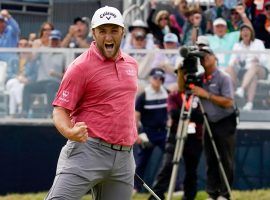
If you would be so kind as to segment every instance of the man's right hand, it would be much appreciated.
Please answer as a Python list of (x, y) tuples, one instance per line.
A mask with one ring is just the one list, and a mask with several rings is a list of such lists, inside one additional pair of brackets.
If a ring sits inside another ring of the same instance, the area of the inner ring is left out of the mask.
[(88, 133), (87, 126), (85, 123), (86, 122), (77, 122), (73, 127), (71, 130), (71, 131), (67, 136), (68, 139), (73, 141), (82, 142), (86, 142), (88, 137)]

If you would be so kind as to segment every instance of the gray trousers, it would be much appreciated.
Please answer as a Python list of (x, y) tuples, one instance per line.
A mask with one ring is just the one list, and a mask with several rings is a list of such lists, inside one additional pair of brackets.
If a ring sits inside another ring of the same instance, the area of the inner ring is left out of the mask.
[(85, 143), (80, 143), (72, 141), (68, 141), (66, 145), (62, 148), (57, 165), (56, 175), (52, 186), (45, 200), (57, 199), (68, 200), (79, 200), (90, 190), (92, 190), (92, 195), (94, 200), (129, 200), (131, 199), (133, 187), (135, 170), (135, 164), (132, 150), (130, 151), (119, 151), (106, 147), (99, 143), (89, 140)]

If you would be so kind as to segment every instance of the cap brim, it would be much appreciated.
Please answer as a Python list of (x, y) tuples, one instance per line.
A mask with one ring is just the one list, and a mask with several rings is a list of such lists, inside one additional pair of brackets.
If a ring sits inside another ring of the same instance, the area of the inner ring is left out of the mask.
[(52, 39), (56, 40), (60, 40), (62, 38), (56, 37), (49, 37), (49, 39), (54, 40)]
[(149, 34), (149, 28), (145, 27), (137, 26), (130, 26), (128, 29), (129, 32), (131, 32), (136, 28), (141, 28), (145, 30), (147, 34), (148, 32)]
[(91, 26), (92, 29), (97, 28), (97, 27), (102, 25), (109, 24), (117, 25), (124, 28), (124, 24), (116, 23), (99, 23), (101, 24), (96, 24)]

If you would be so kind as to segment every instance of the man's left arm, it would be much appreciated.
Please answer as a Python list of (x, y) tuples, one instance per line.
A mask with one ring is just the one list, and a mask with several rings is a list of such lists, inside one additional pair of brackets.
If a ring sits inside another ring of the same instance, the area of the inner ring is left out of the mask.
[(214, 94), (200, 87), (196, 86), (192, 89), (193, 93), (198, 96), (202, 98), (204, 98), (219, 106), (224, 108), (228, 108), (233, 107), (234, 103), (234, 94), (233, 85), (232, 81), (228, 75), (224, 75), (224, 77), (222, 77), (222, 80), (219, 86), (220, 88), (220, 94)]

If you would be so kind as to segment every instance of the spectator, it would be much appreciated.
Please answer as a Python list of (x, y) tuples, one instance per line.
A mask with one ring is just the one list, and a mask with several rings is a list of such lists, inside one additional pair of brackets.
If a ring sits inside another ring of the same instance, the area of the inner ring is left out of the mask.
[[(212, 50), (208, 47), (202, 47), (200, 51), (204, 54), (200, 59), (200, 62), (205, 70), (204, 74), (201, 74), (204, 79), (201, 86), (196, 86), (192, 87), (192, 91), (196, 96), (200, 97), (202, 105), (205, 111), (211, 132), (206, 128), (203, 134), (204, 138), (204, 149), (206, 160), (207, 169), (206, 190), (209, 196), (209, 200), (229, 200), (231, 194), (227, 187), (224, 180), (224, 176), (226, 176), (230, 189), (233, 183), (234, 171), (234, 157), (236, 133), (236, 117), (234, 107), (234, 93), (232, 81), (228, 74), (225, 73), (218, 69), (216, 63), (216, 58)], [(219, 157), (215, 153), (213, 146), (213, 141), (214, 141)], [(225, 175), (220, 169), (220, 164), (222, 164)]]
[(230, 16), (230, 20), (227, 21), (228, 29), (229, 32), (237, 31), (239, 30), (241, 25), (244, 23), (252, 25), (251, 21), (250, 21), (245, 12), (245, 8), (243, 4), (240, 4), (230, 10), (231, 15)]
[(32, 44), (33, 49), (34, 48), (45, 47), (49, 46), (49, 39), (50, 33), (53, 29), (54, 31), (54, 25), (52, 23), (48, 22), (44, 22), (41, 26), (39, 33), (39, 38), (35, 39)]
[[(128, 27), (129, 32), (126, 35), (125, 40), (122, 45), (122, 47), (124, 50), (133, 49), (153, 49), (154, 44), (153, 41), (152, 34), (149, 33), (149, 29), (147, 25), (140, 19), (138, 19), (134, 21), (131, 26)], [(146, 44), (142, 43), (139, 44), (134, 42), (136, 37), (135, 35), (139, 32), (145, 36), (146, 36)]]
[[(19, 41), (20, 29), (18, 24), (14, 18), (12, 17), (8, 11), (8, 10), (4, 10), (6, 9), (0, 11), (0, 48), (3, 47), (3, 48), (8, 47), (17, 47), (18, 41)], [(0, 60), (3, 61), (8, 62), (8, 59), (11, 57), (9, 56), (15, 55), (12, 53), (0, 53)]]
[[(27, 117), (29, 113), (31, 102), (31, 95), (34, 94), (46, 93), (48, 105), (46, 110), (48, 114), (51, 114), (52, 108), (51, 104), (54, 98), (58, 88), (64, 72), (65, 60), (64, 54), (58, 53), (53, 52), (51, 53), (43, 53), (37, 57), (39, 64), (38, 72), (37, 77), (37, 81), (35, 82), (26, 84), (24, 88), (23, 95), (23, 115)], [(61, 32), (58, 30), (54, 30), (50, 32), (49, 40), (50, 40), (49, 44), (49, 48), (59, 48), (61, 43)]]
[(205, 11), (206, 21), (207, 21), (206, 32), (209, 33), (213, 33), (213, 26), (212, 26), (214, 21), (218, 18), (222, 18), (226, 20), (229, 20), (230, 15), (230, 11), (228, 7), (224, 4), (224, 0), (215, 0), (215, 6), (212, 7)]
[[(231, 32), (232, 33), (227, 33), (227, 22), (222, 18), (217, 18), (213, 23), (214, 31), (214, 35), (209, 35), (207, 36), (209, 43), (210, 46), (213, 51), (231, 51), (233, 47), (234, 44), (239, 41), (239, 31)], [(229, 54), (220, 53), (216, 53), (216, 55), (218, 59), (218, 67), (221, 68), (226, 69), (228, 65), (228, 63), (230, 56)]]
[(194, 45), (198, 36), (200, 35), (204, 35), (205, 33), (205, 23), (203, 23), (203, 17), (199, 9), (197, 8), (193, 8), (186, 12), (186, 16), (187, 20), (183, 28), (183, 38), (182, 43), (185, 45)]
[[(149, 33), (149, 30), (146, 24), (141, 20), (135, 20), (129, 28), (128, 27), (129, 32), (126, 36), (124, 46), (123, 44), (123, 49), (127, 51), (130, 50), (141, 50), (145, 49), (152, 50), (156, 48), (153, 42), (153, 39), (152, 34)], [(153, 61), (154, 57), (154, 53), (152, 52), (145, 53), (139, 52), (138, 53), (133, 51), (134, 52), (132, 52), (128, 54), (135, 58), (139, 65), (138, 73), (139, 83), (138, 81), (139, 86), (138, 93), (139, 94), (143, 91), (147, 83), (147, 79), (149, 74), (151, 70), (151, 64)]]
[[(181, 61), (181, 59), (178, 53), (177, 54), (167, 53), (162, 52), (157, 54), (156, 55), (152, 64), (152, 68), (156, 68), (157, 67), (163, 69), (165, 72), (165, 79), (164, 86), (170, 91), (172, 91), (177, 90), (177, 86), (176, 82), (177, 78), (175, 73), (174, 72), (175, 69)], [(163, 45), (166, 50), (176, 50), (179, 46), (178, 40), (177, 36), (173, 33), (167, 33), (164, 37), (163, 41), (164, 41)]]
[[(257, 83), (258, 79), (265, 79), (267, 74), (267, 67), (266, 69), (267, 62), (267, 58), (265, 54), (253, 54), (243, 53), (241, 54), (233, 54), (230, 60), (229, 67), (227, 70), (231, 76), (233, 80), (235, 85), (238, 85), (237, 82), (242, 80), (241, 86), (236, 90), (236, 95), (241, 98), (243, 98), (246, 90), (247, 92), (247, 103), (244, 105), (243, 110), (251, 110), (253, 107), (253, 101), (255, 96)], [(252, 27), (247, 24), (243, 24), (240, 29), (240, 41), (234, 45), (233, 50), (236, 51), (242, 50), (247, 51), (261, 51), (265, 50), (264, 43), (260, 40), (255, 38), (255, 33)]]
[(37, 38), (37, 37), (36, 33), (30, 33), (28, 37), (28, 47), (33, 47), (33, 44), (34, 40), (38, 39)]
[(245, 8), (245, 11), (248, 17), (253, 24), (255, 19), (255, 18), (258, 14), (256, 12), (256, 3), (255, 5), (254, 0), (242, 0), (241, 2)]
[(163, 43), (163, 36), (170, 32), (176, 34), (178, 38), (178, 42), (180, 43), (180, 37), (179, 33), (177, 29), (171, 26), (169, 18), (169, 12), (166, 10), (161, 10), (156, 14), (154, 22), (153, 23), (153, 19), (152, 19), (156, 10), (156, 0), (151, 0), (151, 10), (147, 19), (147, 23), (150, 30), (154, 36), (155, 42), (156, 45), (160, 48), (164, 48)]
[(180, 35), (183, 34), (183, 27), (187, 19), (186, 18), (185, 14), (188, 10), (188, 4), (186, 0), (177, 0), (175, 1), (174, 2), (174, 8), (172, 14), (170, 16), (170, 22), (173, 27), (177, 29)]
[[(178, 76), (178, 86), (179, 90), (174, 92), (170, 93), (167, 101), (168, 105), (167, 108), (169, 117), (170, 131), (166, 142), (165, 149), (165, 153), (163, 157), (162, 165), (155, 182), (154, 183), (153, 190), (162, 200), (165, 198), (164, 194), (167, 190), (169, 186), (173, 166), (173, 162), (172, 162), (174, 154), (176, 142), (176, 137), (180, 116), (181, 110), (183, 105), (183, 101), (188, 92), (185, 92), (185, 86), (186, 70), (182, 68), (177, 68)], [(194, 200), (196, 196), (197, 190), (197, 169), (199, 164), (200, 158), (202, 151), (202, 141), (203, 121), (203, 117), (199, 107), (198, 98), (194, 97), (192, 104), (190, 119), (185, 120), (190, 120), (185, 138), (183, 138), (184, 143), (184, 147), (182, 157), (184, 160), (185, 171), (184, 184), (183, 182), (184, 188), (183, 200)], [(155, 200), (154, 196), (150, 196), (148, 200)], [(188, 104), (186, 102), (185, 109)], [(189, 97), (187, 95), (187, 100)]]
[(89, 46), (92, 40), (93, 39), (89, 37), (89, 19), (86, 17), (78, 17), (74, 19), (73, 25), (70, 26), (67, 34), (64, 38), (61, 44), (62, 47), (71, 48), (89, 48)]
[[(37, 77), (37, 67), (38, 67), (36, 63), (32, 58), (31, 53), (27, 52), (21, 52), (15, 57), (10, 59), (8, 63), (7, 74), (7, 79), (6, 88), (9, 94), (9, 113), (11, 117), (15, 117), (20, 115), (22, 110), (22, 94), (24, 86), (24, 85), (35, 81)], [(29, 48), (29, 43), (27, 39), (25, 38), (21, 38), (18, 44), (18, 48)]]
[(260, 40), (264, 41), (264, 44), (266, 48), (270, 48), (270, 1), (267, 1), (264, 6), (264, 13), (262, 14), (260, 14), (255, 18), (254, 27), (256, 34), (256, 38), (260, 39)]
[[(155, 147), (159, 147), (163, 152), (165, 143), (166, 135), (167, 109), (167, 105), (166, 101), (168, 96), (168, 92), (163, 86), (164, 81), (165, 77), (165, 72), (161, 69), (157, 68), (153, 68), (150, 73), (150, 84), (147, 86), (142, 94), (138, 96), (135, 107), (136, 113), (136, 120), (139, 128), (138, 129), (139, 134), (138, 141), (140, 145), (139, 150), (137, 157), (136, 168), (136, 172), (139, 176), (143, 177), (145, 169), (152, 153)], [(135, 182), (134, 187), (136, 191), (140, 191), (140, 183)]]

